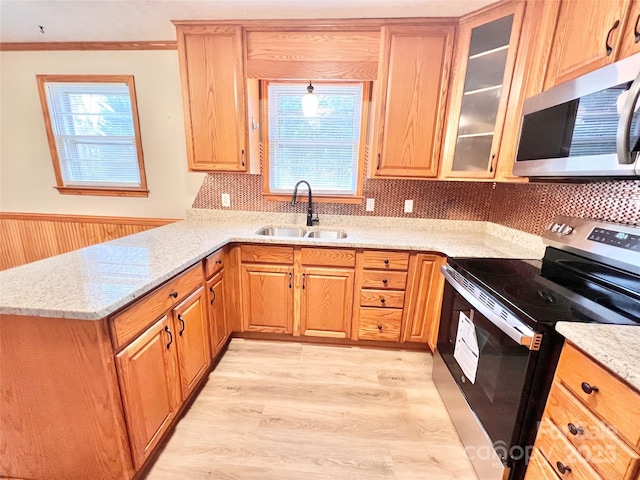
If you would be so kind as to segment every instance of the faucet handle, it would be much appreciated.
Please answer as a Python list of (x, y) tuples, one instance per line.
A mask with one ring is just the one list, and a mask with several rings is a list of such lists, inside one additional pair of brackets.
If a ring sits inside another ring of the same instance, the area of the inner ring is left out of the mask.
[(317, 213), (316, 212), (315, 217), (312, 217), (311, 220), (312, 224), (319, 224), (319, 217)]

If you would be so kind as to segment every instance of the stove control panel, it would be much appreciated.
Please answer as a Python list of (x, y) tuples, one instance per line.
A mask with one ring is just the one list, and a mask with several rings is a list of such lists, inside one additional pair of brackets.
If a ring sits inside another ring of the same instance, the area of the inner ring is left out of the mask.
[(616, 267), (640, 275), (640, 225), (627, 225), (588, 219), (557, 215), (542, 234), (545, 244), (561, 249), (567, 250), (602, 263)]
[(634, 235), (629, 233), (613, 230), (602, 228), (594, 228), (586, 239), (593, 241), (610, 245), (634, 251), (640, 251), (640, 235)]

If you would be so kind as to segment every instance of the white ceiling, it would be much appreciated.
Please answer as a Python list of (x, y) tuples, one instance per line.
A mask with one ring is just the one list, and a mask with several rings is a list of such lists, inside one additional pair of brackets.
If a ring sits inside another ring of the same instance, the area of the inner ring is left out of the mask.
[[(497, 0), (268, 0), (0, 0), (0, 42), (118, 41), (155, 41), (175, 39), (175, 29), (169, 20), (208, 19), (247, 19), (338, 18), (415, 17), (460, 16)], [(44, 27), (44, 33), (40, 32), (39, 25)]]

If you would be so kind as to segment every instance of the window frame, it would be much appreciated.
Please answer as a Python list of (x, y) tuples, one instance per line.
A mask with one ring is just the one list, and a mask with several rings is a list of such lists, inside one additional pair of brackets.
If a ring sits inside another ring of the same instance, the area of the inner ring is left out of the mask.
[[(138, 197), (148, 197), (149, 191), (147, 187), (146, 175), (144, 163), (135, 86), (133, 75), (36, 75), (36, 77), (49, 148), (56, 180), (56, 188), (60, 194), (69, 195), (115, 196)], [(125, 187), (66, 185), (63, 178), (50, 114), (46, 88), (46, 83), (125, 83), (128, 87), (131, 106), (133, 127), (136, 146), (137, 160), (140, 177), (140, 187)]]
[[(339, 81), (312, 81), (313, 85), (352, 85), (357, 84), (362, 85), (362, 99), (360, 125), (360, 140), (358, 149), (356, 183), (356, 190), (354, 194), (345, 195), (313, 193), (314, 202), (321, 203), (333, 203), (360, 204), (364, 201), (363, 188), (367, 147), (369, 134), (368, 127), (371, 108), (371, 101), (372, 81)], [(289, 193), (272, 193), (270, 189), (269, 136), (268, 88), (270, 80), (260, 80), (260, 111), (262, 158), (263, 190), (263, 198), (268, 201), (291, 201), (293, 190)], [(301, 83), (301, 80), (271, 80), (276, 83)]]

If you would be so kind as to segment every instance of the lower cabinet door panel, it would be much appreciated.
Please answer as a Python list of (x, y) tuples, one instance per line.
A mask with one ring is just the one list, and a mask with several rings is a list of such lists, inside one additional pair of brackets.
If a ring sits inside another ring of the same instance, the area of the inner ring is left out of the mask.
[(177, 411), (180, 397), (176, 359), (176, 333), (171, 329), (170, 320), (166, 315), (157, 322), (115, 357), (121, 387), (122, 397), (134, 464), (137, 470), (142, 464), (171, 423)]
[(329, 337), (336, 338), (349, 338), (351, 333), (351, 326), (353, 302), (354, 271), (345, 269), (305, 267), (301, 271), (302, 298), (301, 303), (302, 307), (300, 323), (301, 328), (300, 335)]
[(242, 305), (243, 327), (245, 331), (252, 331), (276, 333), (292, 333), (293, 321), (293, 270), (292, 266), (272, 265), (251, 265), (242, 265), (241, 280), (242, 284)]
[(211, 352), (212, 356), (218, 353), (225, 343), (228, 336), (228, 332), (225, 305), (224, 282), (223, 271), (217, 274), (207, 282), (209, 316), (210, 324), (210, 332)]
[(174, 325), (177, 335), (179, 367), (182, 391), (182, 400), (186, 400), (200, 380), (207, 373), (210, 362), (209, 329), (206, 313), (204, 289), (201, 287), (173, 310), (174, 320)]

